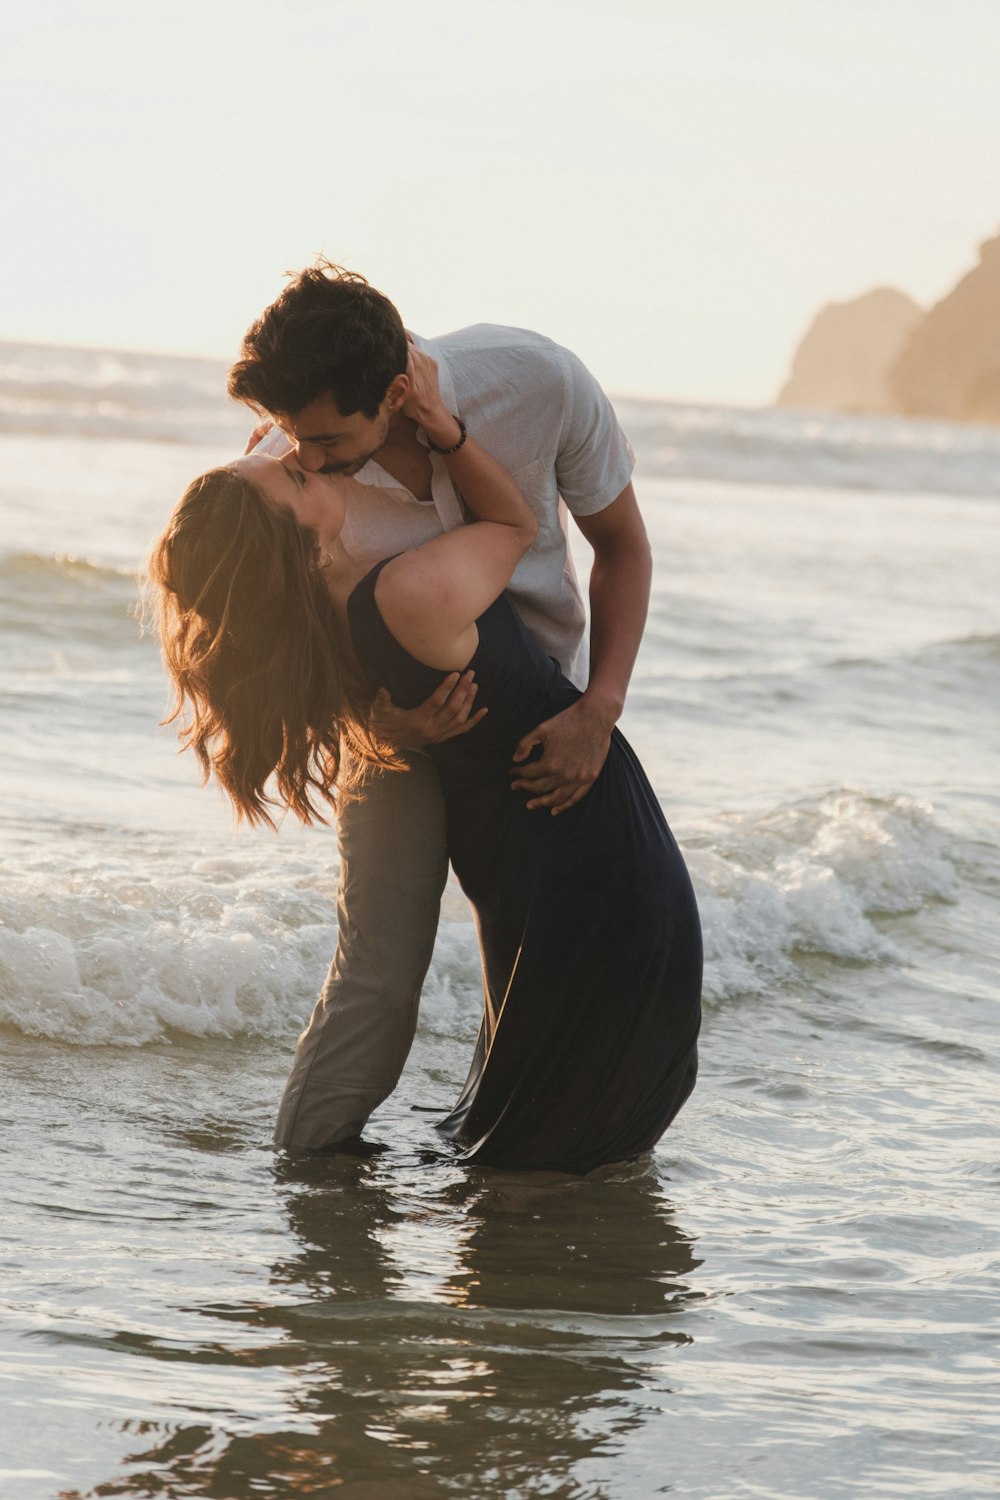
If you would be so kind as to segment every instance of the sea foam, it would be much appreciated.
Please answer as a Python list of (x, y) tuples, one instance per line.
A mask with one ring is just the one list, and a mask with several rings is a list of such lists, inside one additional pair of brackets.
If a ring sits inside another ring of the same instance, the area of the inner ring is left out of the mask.
[[(335, 943), (335, 871), (274, 839), (239, 854), (205, 855), (183, 866), (175, 853), (142, 842), (130, 857), (101, 861), (68, 847), (13, 860), (0, 906), (0, 1021), (24, 1034), (82, 1045), (140, 1046), (179, 1034), (190, 1037), (291, 1036), (305, 1020), (323, 980)], [(907, 936), (888, 922), (933, 900), (952, 900), (958, 881), (946, 834), (927, 805), (908, 798), (873, 798), (856, 791), (841, 791), (766, 814), (725, 817), (683, 840), (701, 906), (706, 948), (706, 998), (711, 1002), (797, 980), (806, 954), (833, 963), (870, 963), (898, 958)], [(469, 1025), (482, 1001), (475, 933), (456, 892), (452, 891), (425, 991), (424, 1024), (434, 1029)]]
[(795, 980), (802, 955), (819, 955), (835, 962), (864, 963), (901, 958), (902, 935), (890, 933), (886, 919), (917, 911), (927, 902), (954, 900), (958, 881), (949, 838), (928, 804), (908, 797), (875, 798), (858, 791), (842, 790), (761, 817), (731, 816), (714, 825), (710, 845), (692, 851), (690, 863), (699, 893), (705, 941), (707, 998), (719, 1000), (735, 994), (760, 992), (776, 982)]

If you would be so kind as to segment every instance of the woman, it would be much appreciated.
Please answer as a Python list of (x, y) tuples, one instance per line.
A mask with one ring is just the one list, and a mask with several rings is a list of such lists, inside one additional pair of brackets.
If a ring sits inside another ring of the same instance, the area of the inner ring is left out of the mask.
[(428, 748), (442, 776), (452, 865), (475, 910), (483, 960), (485, 1012), (473, 1064), (461, 1098), (439, 1127), (468, 1160), (510, 1167), (543, 1167), (580, 1172), (651, 1149), (694, 1087), (700, 1014), (701, 942), (697, 911), (686, 869), (639, 763), (617, 730), (604, 769), (585, 798), (556, 819), (533, 809), (508, 784), (512, 751), (524, 734), (580, 696), (527, 631), (502, 592), (538, 527), (511, 478), (471, 438), (441, 402), (433, 360), (413, 350), (407, 408), (447, 464), (476, 521), (366, 570), (343, 547), (341, 531), (354, 480), (303, 472), (294, 462), (250, 456), (193, 483), (152, 555), (164, 652), (176, 689), (175, 719), (189, 703), (193, 712), (182, 736), (248, 819), (271, 821), (266, 783), (273, 773), (280, 803), (309, 821), (340, 796), (361, 794), (340, 760), (341, 735), (384, 774), (397, 774), (397, 760), (366, 729), (373, 689), (385, 687), (400, 707), (417, 706), (447, 675), (474, 668), (486, 712), (469, 734)]

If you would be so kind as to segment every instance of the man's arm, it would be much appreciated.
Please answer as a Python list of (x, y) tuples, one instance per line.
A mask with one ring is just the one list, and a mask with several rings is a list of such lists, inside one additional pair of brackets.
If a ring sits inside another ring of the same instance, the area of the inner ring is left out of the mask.
[[(574, 518), (594, 551), (589, 590), (591, 609), (590, 680), (580, 700), (524, 737), (516, 747), (514, 788), (531, 793), (528, 808), (548, 807), (555, 816), (579, 802), (596, 780), (607, 756), (612, 730), (623, 709), (626, 693), (645, 624), (652, 573), (651, 550), (631, 482), (610, 505), (598, 513)], [(522, 763), (537, 743), (542, 746), (542, 757), (527, 764)]]

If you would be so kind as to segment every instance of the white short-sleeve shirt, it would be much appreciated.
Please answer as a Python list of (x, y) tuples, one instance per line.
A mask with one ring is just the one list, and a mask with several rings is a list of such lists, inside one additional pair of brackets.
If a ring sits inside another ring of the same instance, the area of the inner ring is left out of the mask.
[[(511, 473), (539, 520), (539, 535), (513, 575), (508, 589), (526, 625), (577, 686), (586, 686), (585, 611), (567, 544), (567, 509), (580, 517), (595, 514), (610, 504), (628, 484), (634, 464), (634, 454), (601, 387), (577, 357), (549, 339), (527, 330), (480, 324), (431, 340), (414, 336), (415, 344), (436, 358), (444, 403), (465, 421), (471, 434)], [(358, 560), (374, 562), (463, 523), (464, 511), (443, 459), (431, 453), (433, 500), (422, 504), (372, 459), (355, 478), (371, 489), (370, 502), (351, 506), (343, 532), (344, 545)]]

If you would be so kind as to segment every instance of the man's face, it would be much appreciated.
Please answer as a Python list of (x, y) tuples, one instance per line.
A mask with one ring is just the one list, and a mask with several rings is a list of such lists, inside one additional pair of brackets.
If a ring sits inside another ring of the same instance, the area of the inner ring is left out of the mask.
[(277, 417), (277, 423), (296, 447), (298, 461), (303, 469), (327, 475), (332, 474), (355, 475), (385, 445), (389, 432), (391, 403), (388, 394), (373, 419), (359, 411), (344, 417), (331, 395), (322, 395), (294, 416)]

